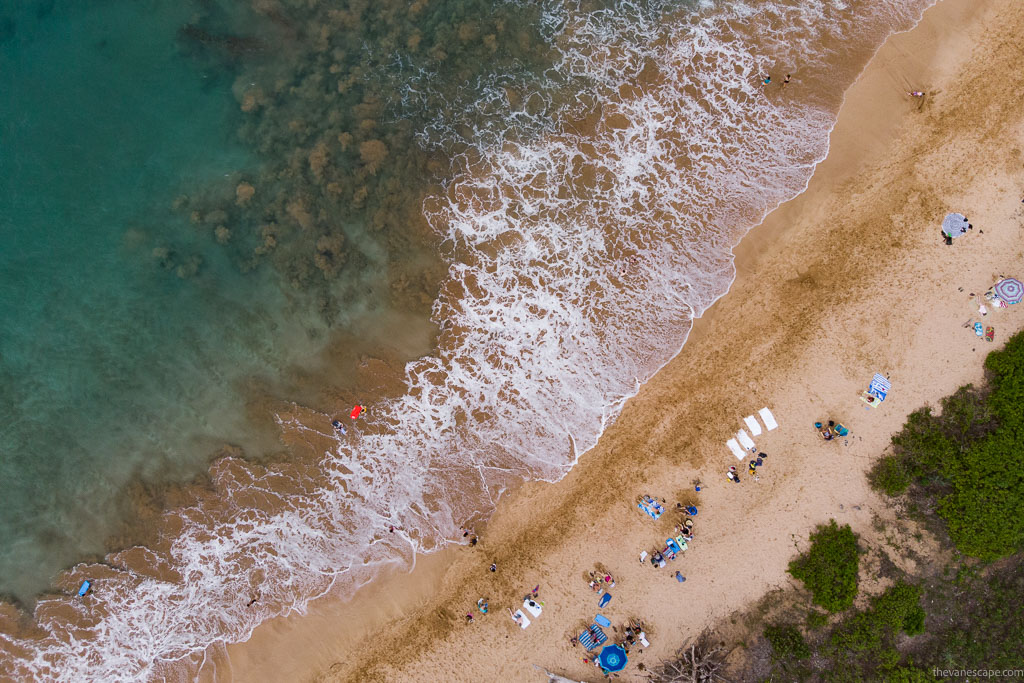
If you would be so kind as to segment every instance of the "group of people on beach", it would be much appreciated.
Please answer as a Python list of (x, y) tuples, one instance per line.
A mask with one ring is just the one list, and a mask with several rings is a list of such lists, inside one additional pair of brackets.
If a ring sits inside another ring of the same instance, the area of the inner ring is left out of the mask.
[[(754, 457), (748, 463), (748, 474), (758, 481), (757, 468), (763, 466), (768, 456), (765, 452), (759, 452), (752, 448), (750, 450)], [(727, 478), (734, 483), (740, 483), (741, 481), (736, 466), (730, 466), (727, 474)]]

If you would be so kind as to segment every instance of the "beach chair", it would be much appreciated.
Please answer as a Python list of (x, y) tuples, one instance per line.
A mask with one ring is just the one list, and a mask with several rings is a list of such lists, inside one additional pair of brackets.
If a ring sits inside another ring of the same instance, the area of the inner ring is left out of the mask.
[(762, 432), (761, 426), (753, 415), (751, 415), (744, 418), (744, 421), (753, 436), (759, 436)]
[(735, 439), (729, 439), (726, 444), (732, 453), (737, 459), (742, 460), (746, 457), (746, 454), (740, 446)]
[(769, 408), (765, 407), (758, 411), (758, 413), (765, 425), (767, 430), (771, 431), (779, 427), (775, 419)]
[(753, 441), (742, 428), (737, 432), (736, 437), (743, 448), (748, 450), (752, 449), (756, 446)]

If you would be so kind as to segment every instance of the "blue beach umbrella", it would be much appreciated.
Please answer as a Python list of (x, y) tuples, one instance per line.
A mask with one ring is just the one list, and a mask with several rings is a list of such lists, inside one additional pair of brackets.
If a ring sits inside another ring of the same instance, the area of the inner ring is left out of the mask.
[(625, 650), (618, 645), (610, 645), (604, 647), (601, 652), (598, 659), (600, 665), (605, 671), (612, 672), (621, 671), (625, 666), (628, 660)]
[(1014, 278), (1006, 278), (997, 283), (993, 288), (994, 293), (1001, 299), (1008, 304), (1018, 304), (1024, 297), (1024, 285), (1018, 280)]

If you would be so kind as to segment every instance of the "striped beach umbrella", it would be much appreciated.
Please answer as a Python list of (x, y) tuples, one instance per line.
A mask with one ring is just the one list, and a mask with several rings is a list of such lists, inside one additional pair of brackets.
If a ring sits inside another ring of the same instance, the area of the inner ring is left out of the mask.
[(966, 232), (968, 224), (966, 217), (962, 214), (958, 213), (950, 213), (944, 219), (942, 225), (942, 233), (952, 238), (958, 237)]
[(993, 288), (993, 293), (1008, 304), (1018, 304), (1024, 297), (1024, 285), (1018, 280), (1014, 278), (1006, 278), (997, 283)]

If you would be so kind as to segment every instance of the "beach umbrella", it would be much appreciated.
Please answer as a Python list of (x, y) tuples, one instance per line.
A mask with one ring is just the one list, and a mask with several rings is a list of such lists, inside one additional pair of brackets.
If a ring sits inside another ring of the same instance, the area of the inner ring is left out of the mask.
[(625, 666), (628, 660), (625, 650), (620, 645), (610, 645), (604, 647), (601, 652), (598, 659), (600, 665), (605, 671), (612, 672), (621, 671)]
[(959, 237), (966, 232), (968, 224), (966, 217), (962, 214), (958, 213), (950, 213), (944, 219), (942, 225), (942, 233), (953, 238)]
[(993, 288), (993, 293), (1008, 304), (1018, 304), (1024, 297), (1024, 285), (1018, 280), (1014, 278), (1006, 278), (997, 283)]

